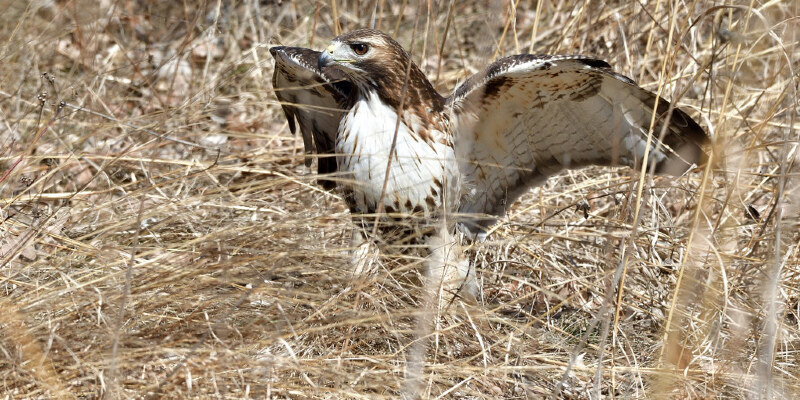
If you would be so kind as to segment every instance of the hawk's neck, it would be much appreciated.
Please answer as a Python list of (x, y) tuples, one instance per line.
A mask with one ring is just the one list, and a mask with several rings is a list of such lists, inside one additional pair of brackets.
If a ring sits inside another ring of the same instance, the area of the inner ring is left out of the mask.
[(407, 111), (421, 116), (431, 113), (443, 113), (445, 100), (433, 87), (422, 71), (412, 62), (408, 75), (406, 80), (406, 64), (399, 60), (377, 68), (373, 71), (367, 71), (368, 80), (358, 83), (362, 98), (367, 98), (370, 93), (377, 95), (381, 101), (402, 115)]

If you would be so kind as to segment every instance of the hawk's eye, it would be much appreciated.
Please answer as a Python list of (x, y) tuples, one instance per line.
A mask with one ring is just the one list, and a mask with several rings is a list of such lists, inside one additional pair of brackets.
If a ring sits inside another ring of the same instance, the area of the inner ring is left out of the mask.
[(358, 55), (363, 55), (367, 53), (368, 49), (368, 45), (363, 43), (355, 43), (350, 45), (351, 49)]

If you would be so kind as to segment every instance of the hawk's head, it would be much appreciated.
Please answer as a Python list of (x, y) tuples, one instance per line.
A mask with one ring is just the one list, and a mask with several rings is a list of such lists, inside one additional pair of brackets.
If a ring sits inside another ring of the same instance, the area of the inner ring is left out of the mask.
[(328, 47), (318, 57), (318, 69), (331, 68), (341, 71), (358, 88), (360, 93), (376, 92), (385, 103), (398, 109), (401, 100), (404, 84), (407, 81), (405, 109), (415, 105), (428, 104), (437, 111), (441, 110), (444, 100), (434, 89), (423, 73), (413, 62), (409, 54), (393, 39), (385, 33), (371, 29), (359, 29), (341, 35), (333, 39)]
[(362, 77), (371, 73), (384, 72), (391, 69), (394, 63), (404, 64), (409, 60), (409, 56), (397, 42), (389, 36), (380, 31), (369, 29), (359, 29), (339, 36), (333, 39), (327, 49), (322, 52), (318, 60), (318, 67), (333, 67), (354, 78)]

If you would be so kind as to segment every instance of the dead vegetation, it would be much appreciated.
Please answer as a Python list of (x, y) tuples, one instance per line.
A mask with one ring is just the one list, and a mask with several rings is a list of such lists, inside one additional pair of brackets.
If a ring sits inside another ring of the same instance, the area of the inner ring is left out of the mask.
[[(6, 2), (0, 20), (0, 383), (5, 398), (396, 398), (416, 392), (423, 398), (655, 398), (664, 396), (682, 398), (794, 398), (800, 394), (800, 298), (798, 136), (798, 3), (754, 2), (751, 6), (714, 2), (522, 2), (308, 1), (184, 2), (44, 0)], [(563, 173), (522, 198), (487, 241), (470, 249), (483, 290), (479, 310), (455, 305), (452, 315), (430, 319), (434, 333), (420, 339), (414, 260), (402, 265), (387, 257), (380, 273), (353, 282), (348, 273), (348, 214), (336, 194), (322, 191), (302, 163), (301, 139), (291, 136), (271, 89), (272, 62), (266, 49), (277, 44), (322, 48), (337, 32), (373, 24), (397, 37), (443, 93), (496, 57), (523, 52), (589, 54), (609, 61), (619, 71), (676, 103), (699, 121), (714, 138), (713, 166), (677, 179), (640, 179), (640, 171), (591, 169)]]

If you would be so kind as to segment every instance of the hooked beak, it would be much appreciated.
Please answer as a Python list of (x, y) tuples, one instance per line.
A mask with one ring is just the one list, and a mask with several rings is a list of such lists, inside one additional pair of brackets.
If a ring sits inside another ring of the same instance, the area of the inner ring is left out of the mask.
[(325, 67), (330, 65), (335, 61), (330, 51), (326, 50), (322, 52), (321, 53), (318, 59), (318, 64), (317, 66), (320, 71)]

